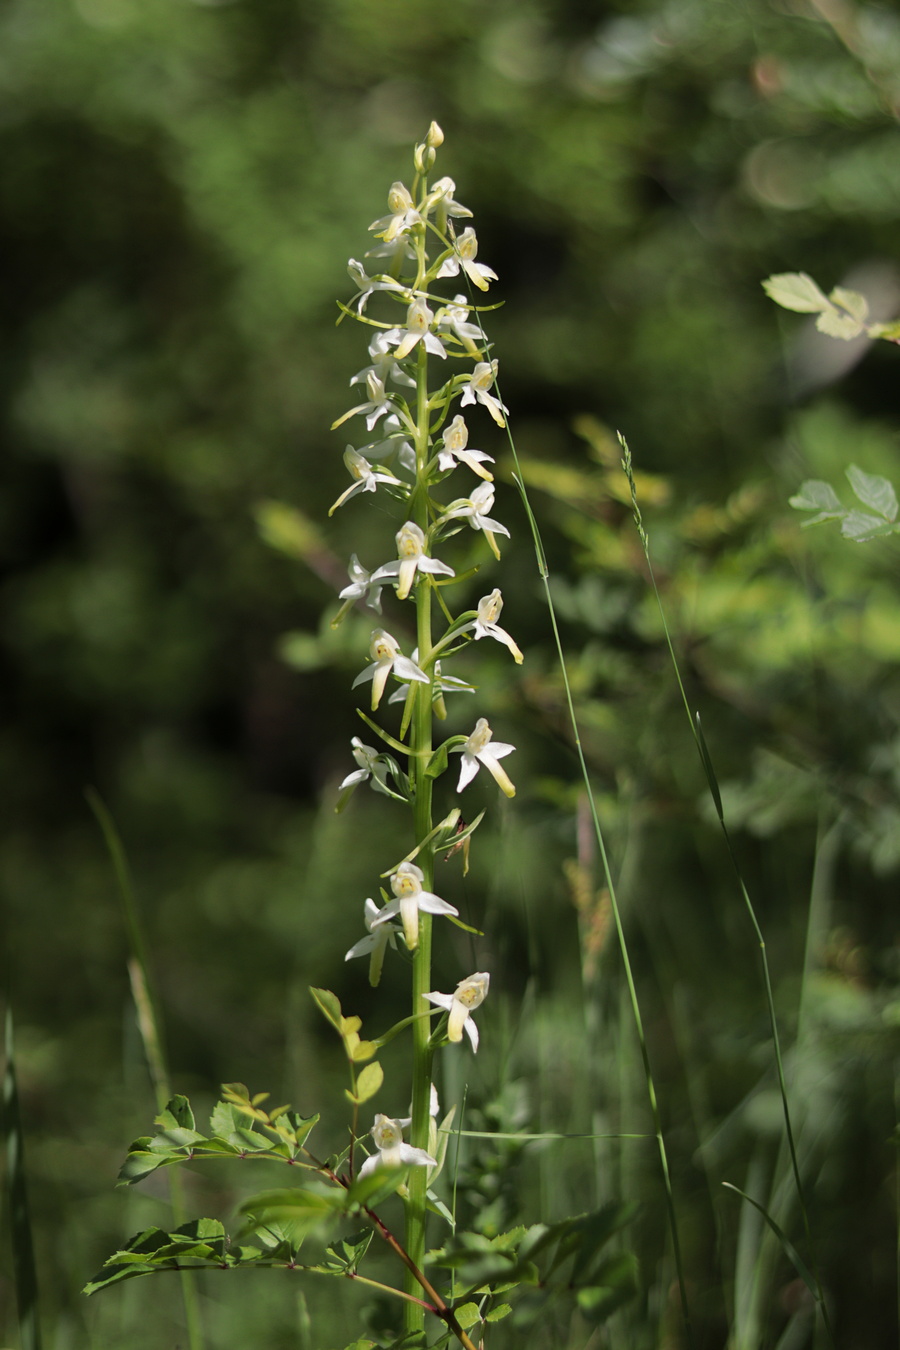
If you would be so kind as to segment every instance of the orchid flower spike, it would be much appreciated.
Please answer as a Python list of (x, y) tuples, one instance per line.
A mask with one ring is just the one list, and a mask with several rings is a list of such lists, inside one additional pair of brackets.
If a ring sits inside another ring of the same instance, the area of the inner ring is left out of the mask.
[(493, 457), (481, 451), (467, 448), (468, 438), (468, 428), (462, 415), (457, 414), (444, 432), (443, 445), (438, 457), (439, 468), (443, 471), (452, 470), (457, 463), (463, 463), (477, 475), (487, 481), (493, 481), (493, 475), (482, 466), (483, 462), (494, 462)]
[(371, 987), (377, 987), (380, 981), (385, 951), (388, 945), (396, 949), (396, 936), (401, 930), (392, 923), (378, 922), (380, 910), (371, 898), (366, 898), (364, 912), (367, 935), (358, 941), (345, 955), (345, 961), (370, 954), (369, 980)]
[(455, 242), (456, 252), (444, 261), (437, 274), (439, 278), (459, 275), (460, 266), (475, 286), (482, 291), (488, 291), (490, 280), (498, 280), (497, 274), (487, 266), (475, 262), (478, 246), (475, 230), (471, 227), (467, 227)]
[(387, 1167), (416, 1166), (437, 1166), (436, 1159), (422, 1149), (416, 1148), (403, 1142), (402, 1136), (403, 1122), (399, 1119), (393, 1119), (381, 1114), (376, 1114), (371, 1134), (373, 1141), (378, 1152), (365, 1160), (358, 1173), (359, 1179), (367, 1176), (378, 1168)]
[(447, 1035), (450, 1042), (460, 1042), (464, 1030), (472, 1045), (473, 1051), (477, 1052), (479, 1041), (478, 1030), (471, 1018), (471, 1014), (484, 1000), (488, 994), (490, 975), (486, 972), (478, 972), (459, 982), (454, 993), (450, 995), (435, 991), (423, 994), (423, 997), (449, 1013)]
[(523, 654), (514, 640), (496, 621), (499, 617), (503, 604), (501, 591), (496, 587), (489, 595), (481, 598), (478, 603), (476, 619), (471, 626), (474, 630), (475, 641), (485, 637), (491, 637), (507, 646), (518, 665), (524, 661)]
[(398, 560), (384, 565), (375, 574), (379, 581), (398, 577), (397, 597), (402, 600), (409, 595), (417, 571), (434, 575), (455, 576), (454, 570), (441, 561), (431, 558), (425, 553), (426, 537), (421, 528), (412, 521), (407, 521), (395, 535), (398, 552)]
[(402, 862), (389, 879), (395, 898), (383, 907), (375, 921), (376, 926), (399, 914), (403, 927), (405, 940), (409, 950), (415, 950), (418, 944), (419, 912), (441, 915), (458, 916), (458, 910), (447, 902), (430, 892), (423, 890), (424, 872), (412, 862)]
[(388, 678), (392, 671), (399, 679), (414, 680), (428, 684), (430, 678), (412, 661), (401, 654), (398, 642), (383, 629), (375, 629), (372, 634), (370, 645), (370, 653), (374, 661), (362, 671), (353, 682), (353, 688), (369, 680), (373, 681), (371, 710), (377, 709), (384, 692)]
[(463, 756), (457, 789), (460, 793), (476, 775), (481, 764), (487, 768), (505, 795), (510, 798), (515, 797), (516, 789), (498, 761), (516, 749), (512, 744), (492, 742), (492, 731), (486, 719), (480, 717), (473, 732), (462, 746), (451, 747), (451, 753), (458, 752)]
[(374, 492), (379, 483), (387, 483), (398, 486), (404, 486), (401, 480), (388, 473), (376, 471), (365, 457), (348, 444), (343, 457), (345, 465), (355, 481), (343, 492), (330, 508), (328, 514), (330, 516), (351, 497), (362, 491)]
[(504, 414), (509, 411), (491, 391), (497, 376), (498, 362), (495, 358), (492, 362), (478, 362), (463, 389), (461, 399), (461, 407), (478, 401), (486, 408), (497, 425), (506, 426)]

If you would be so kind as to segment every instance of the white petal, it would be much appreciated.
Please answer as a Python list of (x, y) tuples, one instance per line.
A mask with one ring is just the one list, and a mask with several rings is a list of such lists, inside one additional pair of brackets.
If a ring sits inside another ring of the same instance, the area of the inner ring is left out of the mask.
[(418, 908), (422, 911), (432, 914), (441, 915), (451, 914), (457, 916), (459, 912), (455, 907), (437, 896), (427, 892), (422, 892), (418, 897)]
[(429, 683), (429, 677), (417, 666), (408, 658), (398, 655), (394, 661), (394, 670), (398, 677), (407, 680), (415, 680), (422, 682)]
[(479, 1043), (479, 1035), (478, 1030), (473, 1018), (469, 1017), (464, 1024), (464, 1029), (469, 1038), (473, 1048), (473, 1052), (477, 1052)]
[(457, 787), (457, 792), (461, 792), (472, 780), (476, 776), (479, 766), (477, 759), (463, 751), (459, 781)]
[(368, 954), (382, 940), (380, 935), (369, 933), (345, 953), (345, 961)]
[(449, 1012), (451, 1008), (453, 1000), (453, 996), (435, 991), (423, 994), (423, 997), (437, 1006)]
[(404, 1164), (411, 1165), (421, 1165), (436, 1166), (436, 1160), (423, 1149), (413, 1147), (408, 1144), (404, 1143), (399, 1146), (399, 1157)]

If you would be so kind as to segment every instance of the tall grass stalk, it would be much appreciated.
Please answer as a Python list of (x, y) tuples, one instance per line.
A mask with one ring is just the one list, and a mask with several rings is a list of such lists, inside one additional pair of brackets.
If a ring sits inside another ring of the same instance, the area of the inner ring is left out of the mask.
[[(695, 1342), (687, 1290), (678, 1221), (660, 1110), (631, 961), (602, 827), (585, 755), (568, 672), (568, 668), (549, 581), (550, 573), (539, 527), (530, 502), (508, 419), (506, 433), (515, 470), (514, 478), (529, 524), (539, 573), (550, 620), (554, 644), (562, 678), (569, 723), (587, 798), (591, 822), (599, 853), (604, 878), (608, 891), (627, 986), (631, 1015), (635, 1026), (657, 1147), (685, 1333), (689, 1347), (693, 1350)], [(502, 390), (497, 381), (497, 392), (502, 401)]]
[[(89, 787), (84, 794), (102, 832), (113, 868), (123, 912), (130, 950), (128, 969), (138, 1028), (145, 1053), (158, 1112), (162, 1112), (172, 1096), (160, 1011), (147, 955), (148, 948), (125, 849), (111, 814), (96, 789)], [(179, 1273), (189, 1350), (204, 1350), (204, 1340), (195, 1277), (191, 1270), (182, 1267)], [(167, 1174), (171, 1209), (176, 1229), (186, 1221), (186, 1209), (180, 1171), (169, 1167)]]
[[(645, 557), (650, 582), (657, 604), (680, 695), (704, 772), (741, 897), (759, 947), (761, 967), (785, 1130), (785, 1134), (812, 1272), (811, 1287), (830, 1343), (834, 1346), (834, 1338), (815, 1252), (787, 1091), (783, 1056), (765, 939), (741, 871), (726, 822), (720, 790), (703, 731), (699, 713), (692, 712), (684, 685), (651, 560), (649, 542), (638, 502), (630, 450), (624, 437), (619, 434), (623, 455), (622, 464), (630, 486), (634, 519)], [(767, 1213), (766, 1220), (775, 1229), (774, 1222)]]

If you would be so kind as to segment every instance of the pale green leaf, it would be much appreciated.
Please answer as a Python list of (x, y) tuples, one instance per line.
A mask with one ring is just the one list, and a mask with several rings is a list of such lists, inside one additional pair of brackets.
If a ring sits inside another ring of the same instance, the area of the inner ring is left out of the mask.
[(458, 1322), (463, 1329), (467, 1330), (482, 1320), (478, 1305), (473, 1302), (468, 1302), (455, 1309), (455, 1314)]
[(816, 326), (819, 331), (830, 337), (848, 341), (855, 339), (864, 331), (864, 324), (851, 315), (842, 314), (835, 308), (829, 306), (829, 309), (820, 313), (816, 321)]
[(845, 510), (831, 485), (823, 480), (805, 480), (801, 486), (799, 493), (790, 498), (789, 504), (796, 509), (818, 511), (829, 514), (836, 517), (845, 514)]
[(369, 1100), (376, 1095), (382, 1085), (384, 1076), (382, 1068), (378, 1061), (373, 1061), (365, 1066), (359, 1075), (356, 1086), (356, 1093), (357, 1101), (361, 1104)]
[(341, 1006), (337, 996), (330, 991), (322, 988), (311, 987), (310, 991), (317, 1005), (326, 1017), (337, 1030), (341, 1031), (342, 1023)]
[(890, 481), (881, 476), (867, 474), (852, 463), (846, 470), (846, 474), (855, 494), (862, 503), (888, 521), (895, 521), (898, 511), (898, 502), (895, 490)]
[(832, 308), (829, 300), (812, 279), (806, 273), (784, 273), (771, 276), (762, 282), (763, 288), (771, 299), (781, 306), (792, 311), (814, 313), (827, 311)]
[(865, 323), (869, 314), (869, 306), (865, 297), (859, 293), (840, 287), (835, 287), (830, 293), (829, 298), (832, 302), (845, 310), (850, 315), (861, 323)]
[(856, 542), (866, 542), (874, 538), (888, 535), (895, 532), (896, 526), (880, 517), (873, 516), (860, 511), (853, 510), (848, 513), (842, 523), (841, 531), (843, 536)]

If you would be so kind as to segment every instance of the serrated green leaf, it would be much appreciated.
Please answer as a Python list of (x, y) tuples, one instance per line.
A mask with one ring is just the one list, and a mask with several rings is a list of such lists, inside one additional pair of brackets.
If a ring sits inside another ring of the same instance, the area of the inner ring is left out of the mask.
[(894, 488), (889, 480), (881, 476), (866, 473), (853, 463), (846, 470), (846, 475), (856, 496), (866, 506), (886, 520), (892, 522), (898, 517), (898, 499)]
[(331, 1024), (340, 1032), (342, 1015), (340, 1002), (335, 994), (326, 989), (311, 987), (310, 991), (317, 1005)]
[(168, 1159), (160, 1155), (141, 1151), (136, 1151), (128, 1154), (118, 1173), (117, 1184), (122, 1185), (129, 1185), (134, 1184), (175, 1158)]
[(356, 1085), (356, 1093), (357, 1101), (362, 1104), (374, 1097), (381, 1087), (383, 1082), (384, 1076), (382, 1067), (378, 1061), (373, 1061), (365, 1066), (358, 1077)]
[(482, 1320), (478, 1305), (473, 1302), (468, 1302), (454, 1309), (455, 1316), (461, 1327), (466, 1330)]
[(166, 1130), (153, 1138), (148, 1146), (149, 1151), (166, 1153), (175, 1150), (190, 1150), (199, 1144), (206, 1143), (206, 1136), (192, 1129), (178, 1127)]
[(825, 335), (837, 339), (849, 341), (854, 339), (864, 332), (864, 325), (852, 316), (843, 314), (833, 307), (818, 315), (816, 322), (816, 328)]
[(230, 1139), (237, 1129), (244, 1126), (246, 1122), (246, 1118), (233, 1103), (220, 1100), (212, 1111), (209, 1122), (211, 1135), (216, 1136), (224, 1140)]
[(761, 283), (767, 294), (774, 302), (787, 309), (797, 312), (813, 313), (829, 310), (831, 305), (828, 299), (811, 277), (804, 273), (786, 273), (772, 275)]
[(156, 1118), (154, 1123), (160, 1126), (164, 1130), (183, 1128), (192, 1131), (196, 1128), (193, 1112), (187, 1097), (178, 1094), (169, 1101), (166, 1107)]

